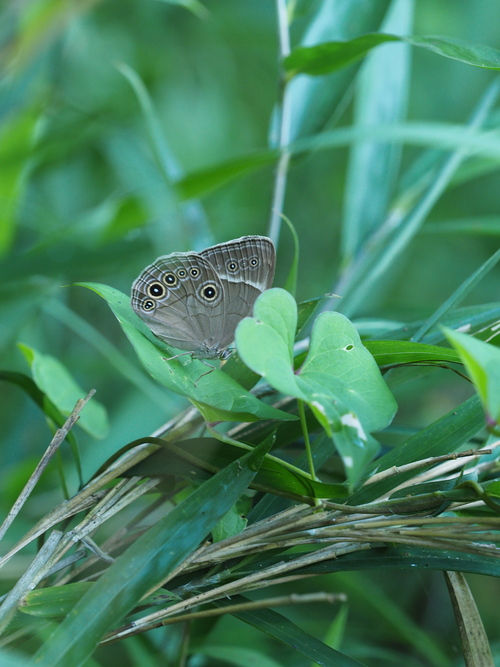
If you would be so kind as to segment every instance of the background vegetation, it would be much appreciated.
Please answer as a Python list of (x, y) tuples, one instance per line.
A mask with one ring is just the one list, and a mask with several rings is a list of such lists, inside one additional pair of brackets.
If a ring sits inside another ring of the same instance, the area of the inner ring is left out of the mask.
[[(286, 85), (277, 15), (281, 3), (270, 0), (98, 1), (34, 0), (22, 4), (8, 0), (0, 11), (0, 256), (0, 369), (12, 373), (33, 374), (39, 388), (58, 387), (68, 395), (51, 398), (66, 415), (91, 387), (97, 389), (93, 420), (76, 434), (84, 481), (121, 447), (154, 431), (189, 405), (187, 400), (161, 387), (142, 371), (132, 347), (103, 299), (73, 282), (101, 282), (128, 294), (134, 277), (157, 256), (177, 250), (198, 249), (246, 234), (272, 234), (279, 250), (275, 285), (283, 286), (293, 263), (294, 244), (286, 226), (277, 235), (272, 209), (282, 210), (292, 221), (301, 243), (296, 293), (298, 301), (334, 291), (342, 297), (333, 307), (349, 316), (367, 339), (429, 317), (495, 252), (500, 231), (499, 202), (498, 95), (493, 52), (483, 49), (461, 59), (446, 57), (419, 43), (401, 42), (373, 47), (365, 57), (322, 76), (299, 75)], [(443, 573), (394, 569), (336, 573), (277, 587), (278, 593), (326, 591), (346, 593), (349, 601), (340, 609), (319, 604), (286, 609), (283, 613), (304, 630), (367, 665), (459, 665), (462, 650)], [(288, 3), (291, 48), (378, 32), (419, 36), (440, 35), (499, 50), (500, 5), (494, 0), (438, 1), (300, 0)], [(0, 383), (0, 511), (8, 513), (51, 438), (43, 411), (15, 383)], [(469, 383), (448, 369), (392, 370), (388, 380), (400, 408), (391, 427), (378, 438), (386, 452), (458, 406), (475, 392)], [(190, 665), (251, 664), (257, 654), (271, 664), (310, 665), (313, 658), (298, 654), (241, 621), (227, 615), (216, 623), (205, 621), (192, 629)], [(52, 462), (6, 536), (2, 554), (67, 495), (76, 494), (80, 478), (70, 447), (63, 446), (59, 461)], [(98, 650), (97, 663), (152, 664), (182, 664), (183, 631), (174, 626)], [(468, 579), (493, 648), (500, 637), (496, 599), (500, 591), (497, 578), (471, 574)], [(498, 266), (484, 275), (459, 305), (493, 312), (480, 326), (491, 327), (498, 318)], [(294, 148), (288, 170), (284, 205), (276, 195), (277, 131)], [(1, 569), (3, 593), (22, 575), (37, 549), (34, 542)], [(70, 392), (58, 365), (46, 370), (43, 354), (57, 358), (81, 388)], [(325, 466), (324, 481), (342, 482), (338, 459)], [(35, 651), (51, 626), (40, 625), (30, 636), (30, 651)], [(461, 448), (483, 445), (486, 436), (479, 432)], [(463, 142), (471, 125), (477, 129), (472, 148)], [(239, 647), (222, 657), (208, 646)]]

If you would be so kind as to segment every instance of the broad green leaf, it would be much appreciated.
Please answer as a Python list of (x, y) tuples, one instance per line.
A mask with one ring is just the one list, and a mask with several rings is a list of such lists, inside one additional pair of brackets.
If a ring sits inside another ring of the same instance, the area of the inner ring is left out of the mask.
[[(38, 387), (60, 411), (63, 415), (68, 416), (74, 408), (77, 401), (85, 397), (88, 392), (81, 388), (60, 361), (49, 355), (45, 355), (23, 344), (18, 344), (31, 367), (34, 381)], [(87, 432), (95, 438), (104, 438), (110, 429), (105, 408), (93, 398), (85, 406), (80, 414), (80, 418), (77, 423)]]
[(119, 623), (149, 591), (159, 586), (170, 572), (178, 566), (205, 538), (213, 527), (238, 499), (251, 482), (271, 443), (269, 441), (230, 465), (202, 485), (138, 539), (106, 570), (97, 583), (78, 601), (64, 620), (42, 646), (35, 657), (35, 663), (43, 667), (79, 667), (87, 660), (104, 634)]
[(312, 331), (309, 354), (300, 372), (298, 380), (300, 386), (307, 385), (310, 392), (325, 390), (358, 416), (364, 428), (369, 432), (380, 430), (389, 424), (397, 407), (394, 399), (383, 379), (371, 354), (363, 345), (357, 332), (351, 322), (344, 316), (338, 313), (328, 312), (322, 314), (317, 318)]
[(292, 345), (297, 319), (297, 311), (294, 299), (285, 290), (273, 289), (265, 292), (257, 300), (254, 310), (254, 318), (244, 318), (237, 327), (236, 342), (239, 353), (244, 362), (277, 390), (304, 401), (310, 406), (320, 423), (333, 438), (345, 465), (350, 483), (354, 483), (361, 473), (366, 462), (372, 458), (377, 448), (374, 440), (369, 436), (370, 432), (384, 428), (392, 420), (396, 407), (395, 401), (380, 374), (376, 362), (362, 344), (358, 334), (349, 320), (339, 313), (323, 313), (316, 320), (313, 327), (309, 352), (305, 362), (298, 373), (294, 374)]
[(282, 393), (292, 395), (303, 400), (307, 400), (306, 395), (302, 393), (297, 384), (293, 368), (293, 343), (297, 321), (297, 307), (294, 299), (287, 291), (277, 288), (266, 291), (258, 298), (254, 306), (254, 317), (246, 317), (238, 324), (235, 340), (239, 354), (244, 363), (266, 380), (269, 384)]
[(500, 420), (500, 349), (492, 345), (468, 335), (447, 328), (443, 328), (445, 335), (458, 352), (477, 390), (483, 404), (488, 423), (496, 426)]
[(80, 283), (78, 284), (93, 290), (106, 300), (133, 346), (141, 362), (151, 376), (166, 388), (190, 399), (209, 422), (224, 420), (239, 420), (252, 421), (258, 419), (295, 419), (295, 418), (262, 402), (236, 382), (233, 378), (217, 368), (207, 373), (207, 365), (186, 355), (178, 359), (169, 359), (175, 353), (155, 337), (133, 311), (127, 296), (110, 287), (93, 283)]
[(362, 35), (351, 40), (340, 42), (326, 42), (308, 47), (297, 47), (285, 60), (283, 64), (291, 77), (301, 74), (306, 74), (314, 76), (324, 75), (347, 66), (359, 60), (371, 49), (383, 43), (389, 42), (400, 41), (429, 50), (439, 55), (466, 63), (473, 66), (491, 69), (500, 69), (500, 51), (484, 45), (471, 44), (459, 39), (435, 36), (407, 37), (378, 33)]

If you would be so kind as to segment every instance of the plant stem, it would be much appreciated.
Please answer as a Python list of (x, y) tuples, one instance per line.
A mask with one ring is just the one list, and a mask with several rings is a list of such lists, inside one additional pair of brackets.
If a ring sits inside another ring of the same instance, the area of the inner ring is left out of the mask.
[[(271, 214), (268, 229), (269, 236), (277, 247), (281, 223), (281, 214), (283, 210), (290, 156), (288, 149), (290, 138), (290, 123), (291, 111), (286, 89), (287, 84), (285, 74), (281, 67), (277, 102), (275, 112), (275, 119), (277, 140), (280, 151), (280, 157), (276, 168), (271, 207)], [(286, 4), (286, 0), (276, 0), (276, 8), (277, 12), (280, 62), (290, 53), (290, 42), (288, 26), (288, 16)]]
[[(317, 479), (315, 471), (310, 442), (307, 426), (304, 407), (304, 403), (301, 399), (297, 399), (299, 417), (304, 438), (306, 453), (309, 467), (309, 471), (312, 479), (316, 481)], [(318, 498), (314, 498), (314, 502), (316, 506), (322, 504)]]

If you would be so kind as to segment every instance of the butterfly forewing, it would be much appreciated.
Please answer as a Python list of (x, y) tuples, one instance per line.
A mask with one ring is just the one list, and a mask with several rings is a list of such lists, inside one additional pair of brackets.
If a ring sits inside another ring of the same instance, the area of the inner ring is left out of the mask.
[(131, 301), (133, 309), (146, 323), (157, 337), (169, 344), (181, 349), (195, 352), (201, 347), (213, 347), (221, 337), (224, 319), (223, 292), (221, 282), (210, 263), (197, 253), (174, 253), (161, 257), (145, 269), (133, 284)]
[(170, 345), (192, 352), (194, 356), (209, 358), (223, 356), (225, 348), (234, 340), (234, 332), (239, 321), (252, 312), (254, 302), (261, 292), (271, 286), (275, 267), (275, 251), (272, 242), (265, 237), (248, 236), (226, 243), (217, 245), (200, 252), (174, 253), (160, 257), (143, 271), (133, 284), (131, 302), (133, 309), (146, 323), (156, 336)]

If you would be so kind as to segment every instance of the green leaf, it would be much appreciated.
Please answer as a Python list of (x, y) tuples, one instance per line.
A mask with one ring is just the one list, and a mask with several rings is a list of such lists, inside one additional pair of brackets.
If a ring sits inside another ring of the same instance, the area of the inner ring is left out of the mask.
[(348, 41), (326, 42), (308, 47), (297, 47), (284, 61), (284, 66), (290, 77), (300, 74), (306, 74), (314, 76), (324, 75), (345, 67), (359, 60), (371, 49), (383, 43), (389, 42), (400, 41), (429, 50), (439, 55), (456, 60), (473, 66), (491, 69), (500, 69), (500, 51), (487, 46), (471, 44), (459, 39), (435, 36), (407, 37), (378, 33), (374, 33), (360, 36)]
[[(426, 458), (443, 455), (455, 451), (459, 451), (462, 445), (484, 427), (484, 415), (477, 395), (469, 399), (407, 440), (397, 447), (382, 456), (378, 460), (371, 464), (367, 472), (379, 472), (394, 467), (402, 466)], [(364, 504), (390, 492), (395, 487), (414, 476), (414, 469), (406, 472), (392, 476), (384, 480), (370, 484), (357, 491), (349, 500), (349, 504)]]
[[(324, 667), (363, 667), (363, 664), (331, 648), (308, 633), (284, 616), (270, 609), (247, 611), (235, 613), (234, 616), (249, 624), (284, 644), (290, 647), (307, 658)], [(245, 596), (237, 595), (228, 600), (218, 600), (213, 603), (217, 608), (223, 608), (232, 604), (248, 601)]]
[[(302, 46), (309, 46), (319, 44), (327, 40), (348, 40), (364, 33), (370, 33), (379, 30), (390, 6), (394, 4), (391, 0), (378, 0), (374, 3), (363, 0), (350, 0), (339, 3), (331, 0), (323, 0), (316, 3), (287, 3), (287, 9), (302, 6), (307, 17), (306, 21), (299, 20), (300, 27), (297, 32)], [(290, 136), (292, 140), (324, 130), (325, 126), (333, 118), (338, 118), (344, 108), (345, 95), (355, 78), (356, 72), (351, 69), (344, 69), (331, 74), (326, 81), (311, 77), (296, 77), (286, 86), (286, 97), (289, 108), (293, 111), (290, 115)], [(299, 28), (294, 24), (291, 29)]]
[(239, 354), (246, 365), (265, 379), (269, 384), (282, 393), (292, 395), (307, 401), (307, 397), (297, 387), (293, 369), (293, 344), (297, 321), (297, 308), (294, 298), (287, 292), (279, 288), (275, 288), (266, 291), (258, 298), (254, 306), (254, 317), (245, 317), (237, 326), (235, 340)]
[[(378, 228), (387, 217), (389, 203), (393, 195), (401, 158), (401, 146), (391, 142), (367, 142), (354, 144), (350, 150), (344, 200), (341, 242), (341, 264), (345, 266), (351, 261), (371, 234)], [(407, 44), (396, 42), (372, 51), (363, 64), (357, 77), (353, 121), (357, 127), (371, 127), (393, 123), (403, 120), (406, 115), (411, 71), (410, 57), (411, 49)], [(401, 3), (392, 3), (381, 28), (382, 32), (406, 34), (412, 29), (413, 12)]]
[(285, 59), (283, 64), (290, 78), (299, 74), (307, 74), (313, 76), (324, 75), (343, 68), (361, 59), (369, 50), (382, 43), (400, 41), (400, 38), (394, 35), (375, 33), (358, 36), (351, 40), (330, 42), (325, 42), (312, 46), (304, 46), (295, 48)]
[[(243, 647), (239, 644), (235, 646), (229, 645), (222, 645), (208, 644), (205, 640), (202, 646), (198, 648), (195, 655), (207, 656), (217, 662), (211, 664), (223, 665), (227, 664), (233, 667), (283, 667), (283, 663), (278, 662), (260, 651)], [(193, 658), (193, 663), (197, 659)]]
[(239, 353), (244, 362), (278, 391), (295, 397), (308, 403), (320, 423), (333, 438), (343, 460), (351, 485), (357, 480), (365, 464), (375, 454), (377, 447), (369, 433), (386, 427), (395, 413), (396, 404), (382, 377), (374, 359), (362, 344), (358, 334), (349, 320), (339, 313), (323, 313), (316, 320), (313, 327), (309, 352), (306, 360), (297, 375), (293, 371), (293, 340), (297, 319), (297, 306), (289, 293), (277, 288), (264, 292), (257, 300), (254, 310), (254, 318), (244, 318), (237, 327), (236, 342)]
[(153, 378), (168, 389), (188, 398), (200, 411), (208, 422), (231, 420), (255, 421), (257, 419), (295, 419), (295, 417), (274, 408), (259, 400), (228, 375), (217, 368), (207, 373), (207, 365), (186, 355), (178, 359), (170, 359), (173, 351), (156, 338), (132, 310), (128, 297), (122, 293), (105, 285), (90, 283), (77, 283), (94, 291), (106, 300), (133, 346), (142, 364)]
[(234, 505), (221, 519), (218, 523), (212, 530), (212, 538), (214, 543), (239, 534), (244, 530), (247, 524), (247, 520), (242, 514), (237, 505)]
[[(424, 548), (405, 545), (401, 547), (375, 547), (319, 562), (295, 570), (296, 573), (317, 575), (356, 570), (388, 570), (392, 572), (396, 570), (448, 570), (465, 572), (500, 578), (500, 560), (496, 555), (486, 556), (475, 554), (470, 554), (443, 549)], [(273, 559), (266, 560), (266, 567), (275, 562), (280, 562), (292, 560), (292, 556), (280, 554)]]
[(109, 568), (84, 596), (75, 605), (65, 619), (36, 653), (35, 662), (42, 667), (78, 667), (84, 664), (106, 632), (121, 621), (134, 607), (148, 591), (159, 586), (170, 572), (192, 553), (250, 484), (272, 442), (268, 441), (261, 446), (236, 461), (207, 481), (132, 544)]
[(243, 157), (235, 158), (212, 167), (208, 169), (202, 169), (194, 172), (180, 179), (177, 183), (177, 187), (181, 198), (186, 199), (194, 198), (207, 193), (222, 185), (231, 181), (235, 178), (252, 172), (257, 169), (274, 163), (279, 157), (279, 150), (266, 150), (255, 152)]
[(324, 295), (301, 302), (297, 304), (297, 310), (298, 314), (297, 323), (297, 332), (296, 337), (298, 338), (308, 323), (314, 312), (322, 301), (326, 299), (337, 298), (336, 295), (330, 294), (324, 294)]
[[(149, 141), (149, 145), (164, 184), (164, 193), (170, 202), (172, 213), (178, 221), (177, 226), (181, 228), (189, 228), (193, 240), (200, 242), (202, 248), (210, 244), (212, 240), (205, 213), (198, 202), (192, 202), (188, 205), (177, 202), (178, 190), (174, 187), (174, 180), (183, 175), (183, 171), (175, 156), (175, 153), (170, 146), (162, 126), (159, 115), (154, 106), (153, 102), (145, 85), (136, 71), (124, 63), (118, 63), (117, 68), (127, 80), (131, 86), (141, 107), (142, 114)], [(178, 4), (182, 4), (194, 12), (205, 10), (197, 0), (179, 0)]]
[(461, 358), (457, 352), (448, 348), (420, 343), (416, 343), (409, 341), (364, 341), (364, 345), (371, 353), (379, 366), (388, 366), (408, 364), (431, 363), (442, 364), (443, 362), (450, 363), (461, 363)]
[(459, 61), (472, 66), (477, 67), (496, 70), (500, 69), (500, 51), (483, 44), (474, 44), (454, 37), (430, 36), (415, 36), (403, 38), (406, 42), (414, 46), (421, 47), (444, 57)]
[(210, 17), (210, 13), (208, 9), (198, 0), (160, 0), (168, 4), (178, 5), (185, 8), (190, 11), (200, 19), (206, 19)]
[(362, 343), (359, 335), (350, 321), (339, 313), (327, 312), (321, 314), (316, 320), (313, 328), (308, 356), (300, 372), (298, 380), (302, 388), (306, 384), (312, 397), (316, 390), (325, 391), (358, 416), (364, 427), (369, 432), (380, 430), (389, 424), (397, 407), (396, 403), (381, 375), (374, 359)]
[[(189, 480), (206, 478), (206, 474), (199, 475), (197, 471), (215, 472), (224, 468), (241, 456), (242, 449), (234, 445), (211, 438), (193, 438), (173, 443), (161, 442), (162, 448), (136, 465), (125, 473), (126, 476), (180, 476)], [(307, 498), (335, 498), (339, 500), (346, 497), (348, 490), (341, 484), (327, 484), (310, 479), (308, 474), (273, 456), (267, 454), (251, 486), (259, 490), (300, 500)]]
[(500, 420), (500, 349), (490, 344), (465, 334), (447, 328), (443, 328), (445, 335), (458, 352), (479, 395), (489, 423), (498, 424)]
[(0, 649), (0, 662), (3, 667), (30, 667), (32, 664), (31, 658), (27, 656), (23, 656), (22, 654), (16, 651), (14, 653), (12, 650)]
[[(24, 374), (8, 371), (0, 371), (0, 379), (9, 382), (18, 386), (36, 403), (49, 419), (53, 422), (56, 427), (62, 427), (66, 419), (64, 416), (52, 402), (37, 386), (33, 380)], [(71, 430), (68, 434), (68, 438), (75, 438)]]
[(294, 249), (294, 257), (287, 277), (285, 283), (284, 288), (291, 293), (294, 297), (296, 296), (297, 280), (299, 261), (299, 249), (300, 247), (298, 235), (291, 221), (281, 213), (281, 217), (288, 227), (292, 236)]
[[(364, 301), (369, 300), (374, 288), (391, 265), (396, 261), (418, 231), (439, 197), (445, 190), (453, 174), (469, 153), (464, 145), (443, 160), (442, 164), (436, 165), (432, 179), (428, 180), (418, 198), (410, 207), (403, 202), (398, 202), (403, 209), (408, 208), (407, 214), (402, 216), (397, 225), (384, 225), (371, 240), (369, 253), (362, 253), (358, 261), (353, 264), (343, 282), (343, 299), (340, 305), (340, 310), (348, 315), (356, 310)], [(499, 80), (495, 79), (477, 104), (465, 134), (473, 133), (477, 128), (486, 123), (488, 117), (499, 96), (500, 88)], [(372, 132), (373, 138), (378, 137), (378, 128)]]
[(28, 158), (33, 148), (33, 140), (40, 115), (40, 108), (29, 107), (24, 110), (18, 108), (17, 113), (4, 116), (0, 127), (2, 177), (0, 181), (0, 200), (2, 204), (0, 215), (0, 256), (5, 256), (10, 249), (15, 236), (18, 219), (18, 206), (23, 198), (23, 191), (27, 182), (25, 175)]
[[(426, 223), (421, 230), (422, 234), (464, 235), (483, 236), (500, 236), (500, 217), (495, 215), (479, 215), (477, 216), (464, 218), (464, 217), (430, 223)], [(498, 168), (497, 161), (494, 168)]]
[(465, 576), (462, 572), (452, 572), (446, 571), (445, 576), (461, 639), (466, 664), (475, 667), (495, 667), (487, 635), (479, 612)]
[(443, 316), (448, 312), (456, 307), (467, 295), (496, 265), (500, 259), (500, 250), (498, 250), (485, 262), (455, 290), (453, 294), (439, 307), (434, 312), (414, 335), (412, 340), (417, 341), (422, 339), (425, 335), (437, 322), (442, 320)]
[[(441, 123), (419, 122), (408, 122), (396, 124), (384, 125), (372, 127), (345, 127), (298, 140), (287, 148), (291, 155), (298, 155), (368, 141), (406, 143), (410, 145), (425, 146), (448, 151), (455, 150), (462, 150), (468, 155), (472, 153), (491, 158), (498, 162), (500, 155), (500, 141), (489, 131), (480, 131), (470, 126)], [(266, 165), (273, 164), (280, 155), (275, 149), (262, 149), (244, 156), (233, 157), (223, 162), (190, 173), (176, 182), (180, 197), (186, 199), (202, 196), (228, 183), (244, 174), (250, 173)]]
[(93, 584), (89, 582), (75, 582), (61, 586), (57, 586), (30, 591), (27, 595), (21, 602), (19, 609), (23, 613), (44, 618), (64, 618), (75, 604), (84, 594), (92, 589)]
[[(23, 344), (18, 344), (31, 367), (34, 381), (38, 387), (60, 411), (63, 415), (68, 416), (74, 408), (77, 401), (85, 397), (88, 392), (81, 388), (61, 362), (49, 355), (45, 355)], [(109, 430), (109, 425), (105, 408), (93, 398), (86, 405), (80, 414), (80, 418), (77, 423), (87, 432), (94, 437), (102, 439), (106, 436)]]

